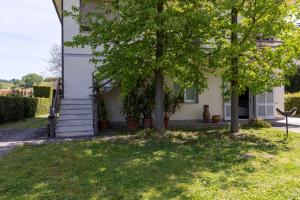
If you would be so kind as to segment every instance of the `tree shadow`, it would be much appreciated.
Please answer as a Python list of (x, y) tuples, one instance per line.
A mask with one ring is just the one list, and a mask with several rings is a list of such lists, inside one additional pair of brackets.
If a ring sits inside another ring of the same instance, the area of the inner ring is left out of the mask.
[[(246, 135), (235, 141), (230, 140), (227, 130), (214, 130), (198, 131), (182, 130), (168, 133), (162, 138), (149, 134), (141, 134), (133, 136), (122, 136), (104, 140), (94, 140), (87, 142), (71, 142), (61, 145), (55, 144), (39, 147), (31, 147), (36, 153), (43, 152), (47, 156), (46, 160), (35, 158), (37, 167), (29, 167), (27, 172), (31, 172), (26, 185), (22, 185), (26, 190), (17, 193), (21, 198), (33, 196), (68, 199), (140, 199), (144, 198), (153, 199), (188, 198), (189, 187), (195, 184), (205, 188), (210, 188), (217, 182), (220, 188), (225, 189), (229, 187), (245, 187), (249, 184), (243, 178), (257, 170), (250, 162), (256, 157), (248, 157), (243, 155), (253, 151), (275, 155), (285, 148), (272, 141), (253, 135)], [(29, 154), (21, 157), (26, 167)], [(227, 180), (233, 174), (238, 175), (235, 180)], [(39, 190), (33, 189), (41, 185), (44, 186)], [(35, 177), (41, 173), (45, 173), (40, 177)]]

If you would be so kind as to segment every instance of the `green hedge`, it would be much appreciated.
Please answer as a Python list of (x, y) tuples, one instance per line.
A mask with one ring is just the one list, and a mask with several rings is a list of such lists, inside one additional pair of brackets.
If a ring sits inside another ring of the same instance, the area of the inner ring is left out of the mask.
[(48, 86), (33, 86), (33, 91), (34, 97), (43, 98), (52, 98), (52, 87)]
[(35, 117), (35, 115), (45, 114), (49, 112), (49, 110), (51, 103), (51, 99), (49, 98), (36, 98), (22, 97), (0, 96), (0, 123), (3, 123), (16, 121), (21, 120), (27, 118)]
[(300, 113), (300, 92), (296, 92), (298, 93), (293, 93), (285, 94), (285, 110), (290, 110), (295, 107), (296, 107), (298, 111), (296, 112), (299, 113)]
[(37, 103), (36, 111), (36, 115), (39, 115), (49, 113), (49, 111), (51, 104), (51, 99), (49, 98), (35, 98), (35, 99)]

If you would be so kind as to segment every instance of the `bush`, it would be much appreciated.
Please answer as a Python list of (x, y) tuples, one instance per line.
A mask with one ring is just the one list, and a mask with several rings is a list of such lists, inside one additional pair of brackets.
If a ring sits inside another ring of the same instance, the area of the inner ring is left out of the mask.
[(270, 128), (272, 127), (271, 123), (264, 120), (262, 119), (253, 118), (249, 119), (249, 120), (248, 124), (243, 127), (246, 127), (261, 128)]
[(35, 98), (11, 96), (0, 96), (0, 123), (12, 122), (15, 121), (22, 120), (22, 119), (35, 117), (35, 115), (38, 115), (48, 113), (51, 104), (51, 100), (48, 98)]
[(33, 86), (33, 89), (34, 97), (43, 98), (52, 98), (52, 87), (48, 86)]
[(35, 98), (36, 102), (37, 102), (36, 111), (35, 110), (36, 115), (39, 115), (49, 113), (49, 111), (51, 104), (51, 99), (49, 98)]
[(298, 112), (300, 112), (300, 92), (296, 92), (298, 93), (293, 93), (285, 94), (285, 110), (290, 110), (295, 107), (297, 108)]

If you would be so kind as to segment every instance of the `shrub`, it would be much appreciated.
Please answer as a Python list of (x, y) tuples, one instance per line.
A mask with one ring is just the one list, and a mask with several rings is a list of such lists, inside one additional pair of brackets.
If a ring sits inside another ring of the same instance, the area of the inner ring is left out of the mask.
[(249, 121), (247, 125), (245, 125), (245, 127), (249, 127), (260, 128), (270, 128), (272, 127), (271, 123), (264, 120), (262, 119), (252, 118), (250, 119), (249, 120)]
[(52, 98), (52, 87), (48, 86), (33, 86), (33, 89), (34, 97), (43, 98)]
[(296, 92), (298, 93), (293, 93), (285, 94), (285, 110), (290, 110), (295, 107), (297, 108), (298, 112), (300, 112), (300, 92)]
[(49, 111), (51, 104), (51, 99), (49, 98), (33, 98), (35, 99), (37, 104), (35, 114), (38, 115), (49, 113)]
[(49, 112), (51, 101), (49, 98), (31, 98), (27, 97), (7, 96), (0, 96), (0, 123), (2, 123), (11, 122), (33, 117), (36, 115), (44, 114)]

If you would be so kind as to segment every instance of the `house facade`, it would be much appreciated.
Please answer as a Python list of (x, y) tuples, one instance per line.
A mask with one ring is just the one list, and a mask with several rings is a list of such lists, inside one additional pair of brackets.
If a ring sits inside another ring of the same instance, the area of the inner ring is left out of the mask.
[[(65, 115), (66, 119), (61, 128), (57, 127), (57, 133), (62, 133), (61, 136), (70, 136), (70, 132), (78, 131), (78, 135), (84, 133), (85, 129), (79, 129), (84, 124), (92, 124), (92, 118), (84, 117), (84, 115), (92, 116), (92, 103), (91, 99), (92, 91), (94, 66), (89, 61), (91, 57), (91, 52), (88, 47), (82, 48), (72, 48), (63, 45), (63, 84), (62, 117)], [(181, 109), (171, 116), (171, 124), (188, 124), (192, 122), (201, 122), (203, 111), (203, 105), (209, 105), (209, 110), (211, 115), (220, 115), (223, 120), (230, 120), (230, 102), (226, 101), (223, 96), (223, 91), (221, 87), (222, 83), (222, 78), (208, 74), (208, 87), (203, 93), (199, 94), (191, 89), (185, 89), (184, 102), (181, 106)], [(276, 108), (284, 110), (284, 87), (278, 87), (269, 92), (254, 96), (251, 91), (247, 91), (244, 95), (240, 96), (239, 103), (239, 114), (241, 119), (246, 119), (256, 117), (267, 119), (274, 119), (280, 117), (276, 112)], [(63, 17), (62, 10), (70, 10), (72, 6), (81, 7), (81, 0), (52, 0), (55, 6), (62, 25), (62, 44), (66, 41), (71, 41), (74, 35), (80, 34), (80, 26), (70, 17)], [(112, 124), (124, 124), (126, 120), (120, 113), (121, 105), (120, 92), (120, 88), (114, 88), (105, 93), (104, 98), (109, 119)], [(73, 128), (71, 122), (65, 122), (69, 119), (78, 120), (77, 127)], [(166, 84), (171, 87), (175, 87), (171, 79), (166, 79)], [(87, 134), (92, 134), (93, 127), (86, 125)]]

